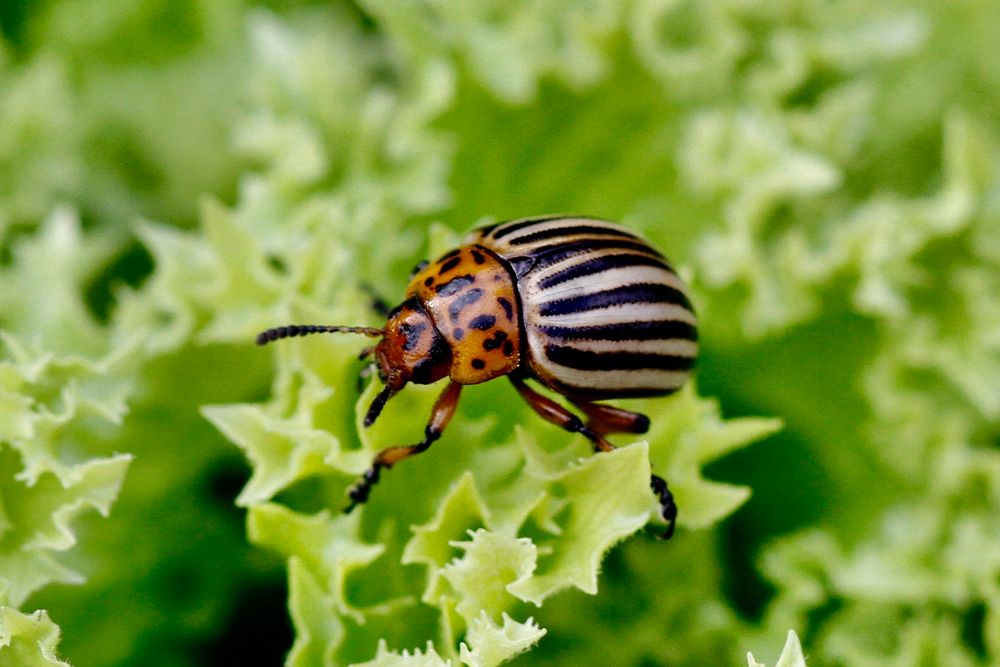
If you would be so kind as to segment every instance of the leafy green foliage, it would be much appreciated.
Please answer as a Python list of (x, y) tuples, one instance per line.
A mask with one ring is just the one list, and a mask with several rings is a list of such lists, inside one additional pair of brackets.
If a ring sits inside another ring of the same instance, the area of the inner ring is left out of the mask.
[[(779, 665), (803, 665), (803, 651), (823, 664), (991, 664), (1000, 660), (1000, 324), (1000, 98), (1000, 14), (995, 3), (710, 1), (293, 3), (56, 0), (0, 8), (0, 506), (0, 664), (80, 664), (183, 664), (286, 659), (287, 664), (736, 664), (745, 650), (770, 657), (788, 637)], [(469, 388), (443, 440), (385, 475), (365, 508), (343, 517), (345, 491), (382, 447), (416, 441), (439, 388), (407, 388), (370, 430), (360, 424), (379, 383), (358, 384), (360, 340), (345, 336), (286, 341), (263, 351), (250, 345), (258, 329), (293, 321), (377, 325), (366, 284), (395, 301), (414, 262), (447, 250), (479, 221), (572, 210), (622, 220), (667, 252), (694, 287), (704, 349), (698, 382), (671, 398), (630, 403), (653, 419), (647, 436), (604, 455), (538, 419), (502, 381)], [(660, 523), (648, 484), (650, 471), (668, 478), (680, 506), (680, 530), (669, 544), (651, 539)]]

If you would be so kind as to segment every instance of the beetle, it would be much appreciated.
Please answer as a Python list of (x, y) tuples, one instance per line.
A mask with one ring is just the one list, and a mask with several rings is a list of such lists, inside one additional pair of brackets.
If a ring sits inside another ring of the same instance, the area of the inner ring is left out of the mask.
[[(422, 442), (380, 450), (360, 480), (350, 488), (347, 512), (366, 501), (382, 470), (425, 450), (439, 438), (455, 412), (462, 387), (506, 376), (529, 406), (544, 419), (590, 440), (596, 452), (615, 449), (605, 436), (615, 433), (643, 434), (649, 429), (649, 417), (596, 401), (609, 399), (667, 395), (679, 389), (693, 372), (698, 350), (696, 317), (684, 283), (663, 256), (646, 241), (616, 223), (596, 218), (552, 215), (518, 219), (478, 228), (469, 234), (462, 245), (431, 263), (422, 262), (413, 272), (403, 302), (389, 312), (384, 328), (316, 325), (292, 325), (268, 329), (256, 337), (259, 345), (283, 338), (318, 333), (359, 333), (381, 340), (360, 357), (374, 355), (376, 370), (384, 386), (367, 410), (364, 426), (374, 423), (388, 400), (408, 383), (427, 384), (449, 379), (433, 407)], [(653, 474), (650, 482), (667, 526), (663, 539), (673, 535), (678, 510), (665, 480)], [(530, 379), (565, 397), (586, 416), (586, 421), (526, 384)]]

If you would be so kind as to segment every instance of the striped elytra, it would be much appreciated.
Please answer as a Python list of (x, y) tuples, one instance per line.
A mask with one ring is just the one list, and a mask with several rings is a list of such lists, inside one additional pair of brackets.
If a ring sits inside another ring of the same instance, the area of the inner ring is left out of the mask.
[[(376, 421), (387, 401), (409, 383), (428, 384), (449, 378), (434, 407), (421, 442), (382, 449), (349, 494), (348, 511), (366, 501), (382, 470), (429, 447), (440, 436), (455, 411), (462, 388), (506, 375), (522, 398), (544, 419), (588, 438), (599, 452), (615, 448), (604, 436), (614, 433), (645, 434), (650, 422), (644, 415), (594, 401), (617, 398), (665, 395), (680, 389), (693, 371), (698, 351), (696, 319), (686, 287), (665, 258), (646, 241), (615, 222), (578, 216), (542, 216), (504, 222), (472, 231), (462, 246), (415, 268), (402, 303), (388, 313), (384, 328), (316, 325), (293, 325), (266, 330), (257, 337), (260, 344), (287, 337), (324, 332), (361, 333), (381, 340), (361, 355), (374, 357), (374, 366), (385, 385), (367, 411), (365, 427)], [(665, 481), (654, 474), (650, 483), (667, 526), (664, 538), (673, 533), (677, 509)], [(586, 422), (560, 403), (533, 390), (525, 380), (534, 380), (568, 399), (585, 416)]]
[(568, 396), (600, 399), (668, 394), (683, 385), (692, 370), (697, 354), (696, 320), (685, 286), (663, 256), (645, 241), (619, 225), (607, 221), (577, 217), (543, 217), (512, 221), (473, 232), (467, 241), (488, 249), (507, 262), (517, 284), (528, 365), (533, 376), (549, 387)]

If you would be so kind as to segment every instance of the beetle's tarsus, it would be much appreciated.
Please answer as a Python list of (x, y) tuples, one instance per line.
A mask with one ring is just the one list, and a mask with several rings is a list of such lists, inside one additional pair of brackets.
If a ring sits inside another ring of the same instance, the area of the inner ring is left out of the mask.
[(666, 481), (662, 478), (654, 474), (651, 478), (650, 486), (660, 502), (661, 510), (661, 515), (667, 523), (667, 527), (665, 531), (657, 537), (662, 540), (667, 540), (671, 538), (675, 532), (677, 515), (678, 512), (676, 503)]
[(378, 483), (382, 469), (389, 469), (395, 464), (409, 457), (423, 452), (439, 439), (455, 411), (462, 385), (452, 382), (442, 392), (435, 403), (430, 419), (425, 428), (425, 437), (421, 442), (411, 445), (394, 446), (383, 449), (376, 454), (371, 466), (349, 490), (348, 495), (351, 501), (343, 512), (349, 513), (358, 505), (366, 502), (374, 485)]
[(389, 466), (375, 462), (349, 490), (348, 495), (351, 501), (342, 513), (348, 514), (352, 512), (357, 505), (363, 504), (367, 501), (373, 486), (379, 481), (381, 469)]

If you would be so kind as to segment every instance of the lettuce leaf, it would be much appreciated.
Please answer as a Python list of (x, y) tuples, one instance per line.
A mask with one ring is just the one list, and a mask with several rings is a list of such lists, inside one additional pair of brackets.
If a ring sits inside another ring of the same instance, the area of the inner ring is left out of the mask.
[[(552, 3), (363, 2), (264, 6), (238, 1), (53, 0), (0, 7), (0, 554), (1, 654), (52, 665), (57, 641), (66, 657), (81, 664), (210, 663), (240, 655), (299, 664), (528, 664), (737, 664), (749, 648), (760, 656), (794, 628), (817, 660), (850, 664), (990, 664), (1000, 659), (998, 420), (1000, 416), (1000, 137), (996, 123), (1000, 13), (994, 4), (751, 1)], [(540, 421), (502, 381), (465, 389), (460, 410), (439, 444), (386, 474), (366, 506), (344, 518), (345, 492), (380, 448), (418, 440), (438, 388), (407, 388), (370, 430), (360, 424), (379, 383), (359, 383), (361, 340), (345, 336), (286, 341), (263, 351), (251, 345), (257, 330), (293, 321), (379, 325), (370, 290), (396, 302), (414, 262), (444, 252), (480, 221), (572, 210), (623, 221), (665, 251), (692, 286), (703, 350), (698, 382), (671, 398), (628, 403), (653, 419), (645, 439), (616, 438), (616, 453), (593, 455), (587, 443)], [(648, 484), (650, 471), (668, 479), (680, 507), (679, 532), (667, 545), (651, 539), (660, 522)], [(790, 634), (781, 662), (802, 661)]]

